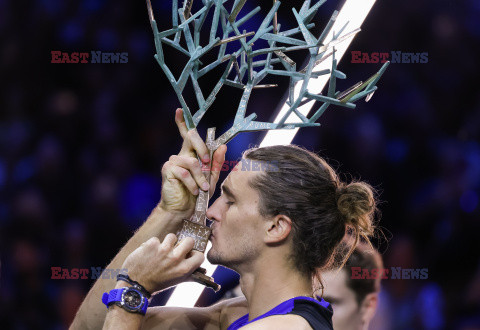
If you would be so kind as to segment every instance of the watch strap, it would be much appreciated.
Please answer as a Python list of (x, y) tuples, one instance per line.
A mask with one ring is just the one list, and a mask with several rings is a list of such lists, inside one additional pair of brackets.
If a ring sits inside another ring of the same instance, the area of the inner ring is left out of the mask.
[(136, 281), (132, 280), (127, 274), (123, 274), (121, 273), (117, 275), (117, 281), (119, 281), (121, 280), (126, 282), (133, 286), (135, 288), (142, 292), (147, 298), (148, 300), (151, 296), (151, 293), (144, 288), (141, 284)]
[[(112, 289), (109, 293), (105, 292), (102, 297), (102, 301), (108, 308), (111, 304), (115, 304), (120, 307), (129, 312), (136, 312), (145, 315), (149, 304), (148, 300), (143, 293), (136, 289), (132, 287), (123, 287), (125, 288)], [(125, 291), (130, 290), (135, 291), (141, 295), (142, 301), (142, 306), (140, 310), (136, 310), (128, 309), (122, 301), (122, 297)]]
[(108, 307), (113, 303), (121, 301), (122, 295), (126, 288), (120, 288), (118, 289), (113, 289), (108, 293), (105, 292), (102, 297), (102, 302)]

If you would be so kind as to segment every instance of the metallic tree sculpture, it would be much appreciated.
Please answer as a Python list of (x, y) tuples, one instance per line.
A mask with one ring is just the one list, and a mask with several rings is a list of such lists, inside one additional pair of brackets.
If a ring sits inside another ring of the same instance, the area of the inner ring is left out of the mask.
[[(319, 126), (316, 122), (330, 105), (335, 105), (348, 108), (355, 108), (354, 102), (365, 97), (369, 100), (377, 88), (376, 84), (388, 66), (389, 62), (385, 63), (380, 70), (364, 82), (360, 82), (342, 92), (336, 91), (336, 79), (345, 79), (346, 75), (337, 69), (337, 61), (335, 57), (335, 45), (355, 35), (360, 29), (344, 33), (348, 22), (338, 31), (333, 31), (333, 39), (325, 45), (324, 42), (336, 19), (338, 12), (334, 12), (319, 38), (315, 38), (309, 30), (315, 25), (311, 22), (320, 7), (327, 0), (320, 0), (311, 6), (311, 0), (305, 0), (299, 11), (291, 8), (299, 27), (281, 32), (281, 25), (277, 23), (277, 11), (281, 2), (274, 0), (271, 9), (256, 32), (240, 31), (240, 27), (261, 10), (257, 7), (237, 20), (239, 14), (247, 0), (235, 0), (230, 12), (223, 5), (229, 0), (201, 0), (204, 7), (192, 14), (193, 0), (185, 0), (182, 7), (178, 8), (178, 0), (172, 1), (172, 28), (163, 32), (158, 31), (150, 0), (147, 0), (148, 13), (154, 36), (156, 51), (155, 58), (170, 82), (183, 108), (184, 118), (188, 129), (194, 129), (211, 106), (222, 87), (226, 85), (243, 91), (236, 113), (232, 127), (215, 140), (215, 128), (210, 128), (207, 133), (206, 144), (212, 160), (213, 153), (221, 144), (225, 144), (240, 132)], [(277, 87), (271, 84), (260, 84), (267, 75), (289, 76), (288, 103), (289, 109), (277, 123), (255, 121), (256, 113), (246, 116), (246, 108), (253, 89)], [(190, 220), (184, 220), (184, 226), (178, 234), (179, 239), (188, 236), (195, 238), (195, 249), (201, 252), (205, 251), (211, 228), (206, 226), (206, 213), (209, 197), (208, 193), (200, 190), (194, 214)], [(163, 45), (171, 46), (190, 58), (177, 80), (165, 62)], [(218, 82), (206, 98), (198, 82), (201, 77), (226, 62), (226, 67)], [(310, 79), (315, 79), (322, 75), (330, 75), (328, 89), (326, 95), (309, 93), (308, 86)], [(192, 114), (182, 94), (189, 78), (192, 83), (199, 108)], [(285, 53), (308, 49), (309, 57), (307, 65), (302, 70), (297, 70), (297, 64)], [(200, 45), (200, 35), (210, 11), (214, 11), (209, 33), (208, 44)], [(196, 280), (216, 290), (220, 287), (200, 269), (193, 274)], [(309, 119), (299, 111), (299, 107), (310, 101), (315, 101), (320, 105)], [(200, 59), (208, 52), (213, 52), (218, 46), (218, 53), (214, 62), (204, 65)], [(331, 57), (332, 65), (330, 70), (314, 71), (315, 66)], [(239, 48), (231, 54), (226, 54), (227, 44), (237, 40), (240, 44)], [(259, 39), (267, 41), (269, 48), (253, 50), (254, 43)], [(292, 113), (298, 118), (296, 122), (286, 122)], [(183, 35), (186, 45), (186, 49), (179, 44)], [(299, 91), (294, 91), (297, 83), (301, 84)], [(229, 78), (233, 68), (235, 71), (234, 78)], [(256, 59), (262, 54), (266, 59)], [(210, 172), (206, 172), (208, 182), (210, 177)], [(304, 38), (292, 37), (299, 34)], [(221, 33), (222, 39), (216, 36)]]

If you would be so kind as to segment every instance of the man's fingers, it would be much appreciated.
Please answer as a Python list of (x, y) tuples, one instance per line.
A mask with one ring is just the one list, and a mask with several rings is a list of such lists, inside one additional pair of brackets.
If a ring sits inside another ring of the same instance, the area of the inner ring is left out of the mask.
[(213, 171), (218, 172), (220, 171), (225, 160), (225, 155), (227, 150), (227, 146), (225, 145), (220, 145), (215, 152), (213, 156), (213, 160), (212, 169)]
[(209, 156), (209, 152), (203, 140), (199, 135), (196, 129), (192, 129), (188, 130), (183, 115), (183, 110), (180, 108), (176, 110), (175, 117), (175, 121), (179, 130), (180, 134), (184, 140), (181, 151), (180, 151), (179, 155), (191, 155), (196, 153), (204, 163), (208, 163), (210, 161)]
[(194, 195), (198, 195), (199, 192), (197, 183), (196, 182), (189, 171), (186, 169), (182, 167), (173, 165), (170, 169), (170, 173), (172, 174), (174, 178), (182, 182), (185, 187)]
[(152, 245), (156, 243), (160, 241), (159, 240), (157, 237), (151, 237), (151, 238), (143, 243), (142, 243), (140, 247), (143, 247), (147, 245)]
[(172, 164), (177, 165), (186, 169), (189, 170), (194, 179), (197, 184), (201, 189), (206, 191), (209, 189), (209, 185), (202, 171), (202, 168), (197, 159), (192, 158), (188, 157), (176, 156), (171, 156), (170, 160)]
[[(187, 132), (184, 144), (186, 145), (182, 147), (182, 151), (187, 152), (191, 152), (192, 148), (204, 163), (208, 163), (209, 161), (209, 153), (208, 148), (207, 148), (205, 143), (199, 135), (196, 129), (192, 129)], [(184, 148), (190, 150), (184, 150)]]
[(178, 269), (185, 275), (190, 274), (202, 264), (206, 256), (201, 252), (192, 250), (194, 246), (195, 242), (192, 237), (186, 237), (175, 247), (172, 253), (173, 257), (183, 261), (181, 261), (181, 268)]
[(167, 250), (172, 250), (174, 247), (177, 241), (177, 237), (175, 234), (171, 233), (170, 233), (166, 235), (162, 243), (163, 247)]
[(183, 115), (183, 109), (179, 108), (178, 108), (175, 113), (175, 121), (179, 130), (180, 134), (181, 135), (183, 139), (185, 139), (188, 129), (185, 122)]
[(187, 254), (188, 253), (193, 249), (195, 242), (193, 238), (191, 237), (187, 237), (183, 239), (179, 242), (179, 243), (174, 249), (173, 251), (173, 255), (178, 258), (184, 259)]
[(197, 268), (201, 266), (201, 265), (205, 259), (205, 257), (204, 253), (197, 251), (192, 251), (191, 255), (185, 260), (186, 265), (188, 269), (192, 272), (196, 270)]
[(225, 156), (227, 149), (226, 145), (220, 145), (222, 146), (218, 147), (213, 156), (212, 166), (211, 181), (211, 189), (210, 194), (212, 195), (219, 178), (222, 167), (225, 161)]

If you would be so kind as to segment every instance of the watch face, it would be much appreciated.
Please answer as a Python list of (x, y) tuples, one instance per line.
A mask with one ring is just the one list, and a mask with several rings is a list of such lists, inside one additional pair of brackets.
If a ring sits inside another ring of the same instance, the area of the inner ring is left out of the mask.
[(130, 289), (130, 290), (125, 291), (123, 298), (123, 300), (126, 306), (132, 309), (138, 309), (142, 304), (142, 297), (140, 293), (135, 290)]

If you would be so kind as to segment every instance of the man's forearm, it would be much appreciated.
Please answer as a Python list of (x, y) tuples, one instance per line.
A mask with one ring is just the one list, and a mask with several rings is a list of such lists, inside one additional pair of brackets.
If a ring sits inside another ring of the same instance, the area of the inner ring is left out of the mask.
[[(147, 220), (125, 245), (106, 268), (111, 269), (120, 269), (127, 256), (133, 251), (150, 238), (155, 236), (162, 240), (169, 233), (175, 233), (180, 229), (182, 217), (181, 215), (174, 215), (166, 212), (157, 206), (152, 212)], [(92, 288), (91, 288), (79, 309), (70, 329), (101, 329), (104, 323), (107, 311), (106, 307), (101, 301), (102, 294), (111, 290), (116, 286), (116, 278), (106, 279), (99, 277)]]
[(109, 308), (108, 314), (106, 316), (105, 323), (103, 326), (103, 330), (119, 330), (124, 329), (129, 330), (140, 329), (143, 321), (144, 316), (139, 314), (130, 313), (124, 310), (117, 306), (114, 305)]

